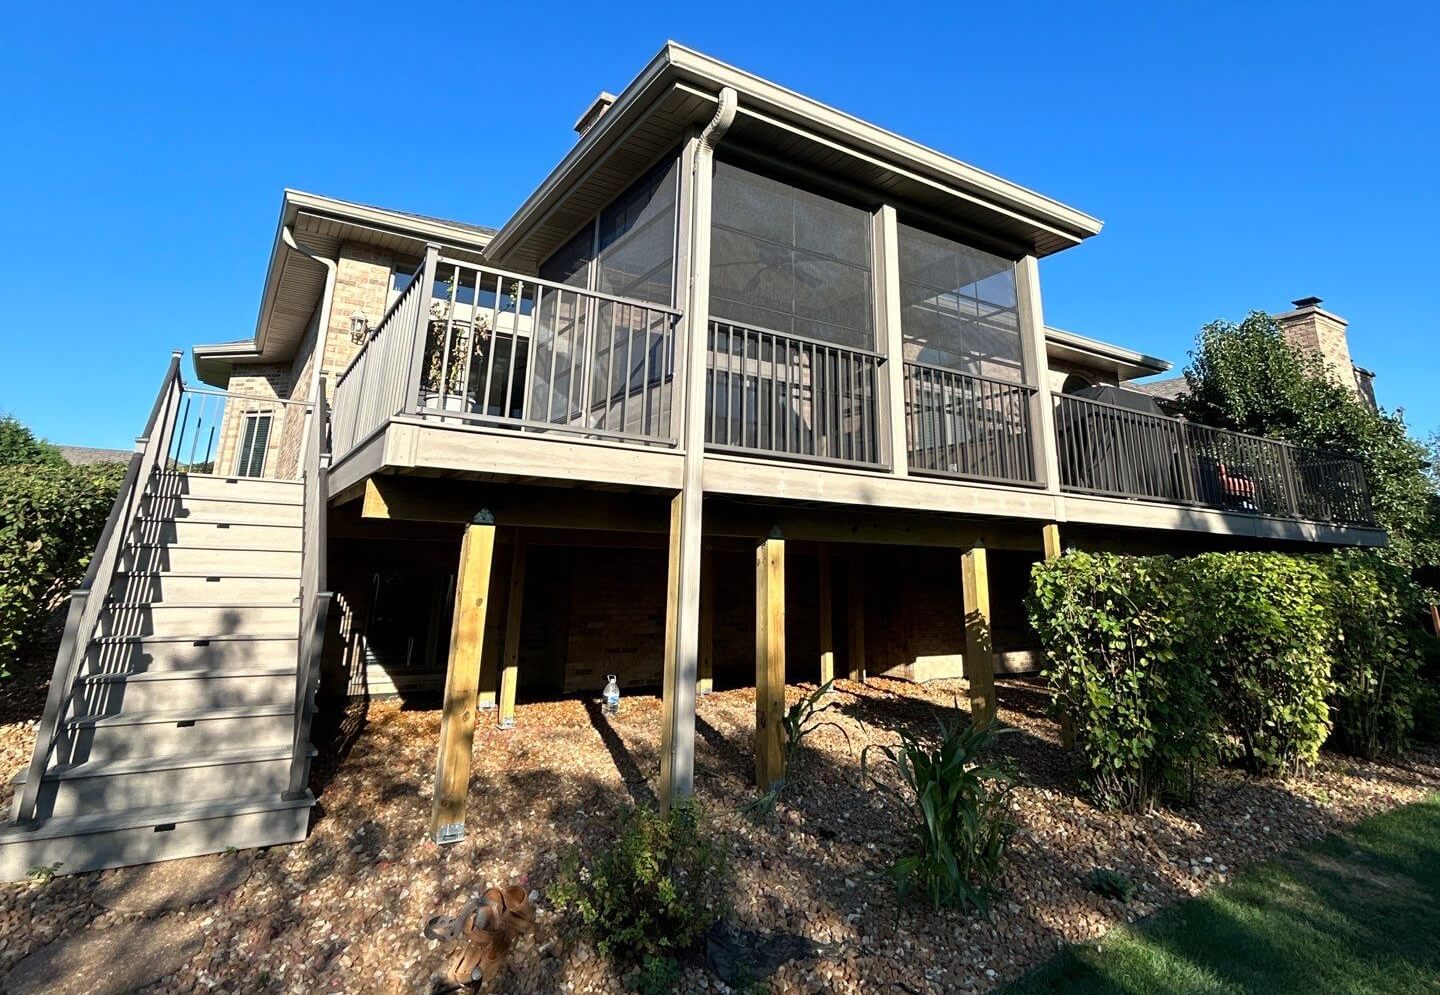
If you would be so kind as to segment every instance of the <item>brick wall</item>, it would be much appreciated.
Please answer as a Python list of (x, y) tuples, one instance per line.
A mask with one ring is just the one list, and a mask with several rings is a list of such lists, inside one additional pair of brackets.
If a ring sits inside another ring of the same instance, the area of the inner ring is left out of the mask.
[(358, 309), (365, 313), (372, 329), (380, 322), (387, 308), (394, 258), (390, 252), (355, 243), (343, 243), (337, 262), (336, 283), (323, 355), (323, 369), (332, 381), (351, 361), (360, 347), (351, 340), (351, 315)]
[(228, 381), (228, 391), (243, 396), (227, 398), (219, 423), (214, 472), (224, 475), (234, 474), (247, 415), (268, 412), (272, 418), (265, 461), (266, 475), (273, 476), (286, 428), (286, 405), (278, 403), (279, 399), (288, 398), (290, 389), (290, 372), (288, 364), (238, 366)]

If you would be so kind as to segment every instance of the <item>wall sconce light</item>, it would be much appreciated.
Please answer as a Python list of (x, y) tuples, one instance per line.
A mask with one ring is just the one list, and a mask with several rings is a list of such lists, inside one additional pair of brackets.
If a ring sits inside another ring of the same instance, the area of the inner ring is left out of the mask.
[(368, 316), (362, 310), (356, 309), (350, 317), (350, 334), (353, 343), (358, 344), (362, 343), (368, 334), (369, 330)]

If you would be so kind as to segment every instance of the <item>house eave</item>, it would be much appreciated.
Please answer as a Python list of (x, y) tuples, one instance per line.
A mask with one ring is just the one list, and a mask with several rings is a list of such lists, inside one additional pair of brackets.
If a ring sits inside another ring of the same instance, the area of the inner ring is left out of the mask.
[(1091, 366), (1098, 365), (1114, 372), (1122, 382), (1166, 372), (1173, 368), (1173, 363), (1133, 350), (1049, 326), (1045, 330), (1048, 356), (1053, 359), (1060, 359)]
[[(1024, 244), (1022, 250), (1043, 256), (1074, 245), (1100, 231), (1102, 222), (1078, 210), (804, 96), (669, 41), (522, 204), (491, 241), (486, 254), (501, 266), (531, 262), (543, 252), (520, 253), (525, 243), (560, 204), (585, 182), (615, 149), (676, 91), (699, 100), (688, 125), (699, 125), (712, 113), (718, 93), (727, 86), (736, 89), (740, 124), (754, 129), (787, 136), (840, 155), (856, 168), (891, 184), (905, 184), (977, 217), (1005, 225), (1009, 236)], [(684, 136), (676, 130), (675, 142)]]
[[(414, 252), (422, 252), (426, 241), (433, 241), (478, 259), (491, 234), (476, 228), (287, 188), (283, 193), (281, 210), (272, 242), (253, 338), (247, 341), (202, 344), (192, 347), (197, 376), (206, 382), (224, 386), (223, 378), (216, 384), (216, 377), (228, 377), (230, 368), (237, 364), (284, 360), (291, 358), (272, 346), (271, 324), (276, 311), (276, 300), (286, 279), (295, 279), (294, 271), (287, 276), (288, 266), (319, 268), (319, 264), (291, 252), (282, 237), (286, 227), (294, 228), (302, 215), (324, 218), (346, 226), (347, 230), (363, 241), (367, 233), (405, 240)], [(299, 240), (305, 241), (303, 233), (297, 233)]]

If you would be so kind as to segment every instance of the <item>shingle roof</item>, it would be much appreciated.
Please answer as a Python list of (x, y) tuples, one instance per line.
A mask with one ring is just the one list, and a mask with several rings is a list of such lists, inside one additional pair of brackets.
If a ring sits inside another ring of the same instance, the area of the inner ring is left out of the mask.
[(1188, 387), (1186, 379), (1182, 376), (1146, 382), (1134, 382), (1127, 384), (1129, 388), (1162, 400), (1176, 400), (1188, 393)]
[(133, 452), (125, 450), (72, 446), (62, 446), (57, 447), (65, 460), (72, 465), (86, 465), (115, 462), (128, 462)]

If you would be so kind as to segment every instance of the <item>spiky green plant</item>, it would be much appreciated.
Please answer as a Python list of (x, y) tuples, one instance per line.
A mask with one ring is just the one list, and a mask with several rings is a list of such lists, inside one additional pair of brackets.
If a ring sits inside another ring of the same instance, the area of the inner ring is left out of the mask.
[[(889, 869), (902, 901), (917, 893), (924, 895), (933, 908), (949, 907), (985, 913), (995, 893), (1008, 842), (1015, 828), (1008, 806), (1016, 779), (1009, 765), (981, 758), (1000, 731), (936, 717), (938, 736), (930, 742), (902, 729), (898, 745), (871, 744), (861, 751), (862, 778), (909, 810), (914, 820), (912, 827), (913, 848), (895, 861)], [(869, 768), (869, 752), (874, 750), (899, 783), (880, 777)]]

